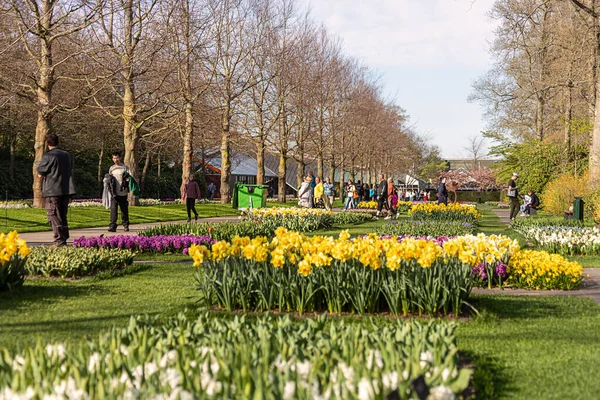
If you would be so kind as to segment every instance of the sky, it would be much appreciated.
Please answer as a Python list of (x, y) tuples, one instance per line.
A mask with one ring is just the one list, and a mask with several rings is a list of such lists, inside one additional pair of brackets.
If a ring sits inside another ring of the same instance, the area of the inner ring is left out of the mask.
[(495, 0), (297, 0), (301, 8), (310, 7), (313, 19), (318, 23), (324, 24), (330, 33), (341, 39), (345, 53), (362, 61), (377, 75), (381, 77), (384, 98), (404, 108), (418, 132), (429, 136), (432, 142), (439, 147), (444, 158), (468, 157), (466, 148), (469, 138), (485, 130), (483, 111), (477, 103), (468, 103), (467, 98), (472, 91), (471, 84), (491, 66), (491, 60), (487, 51), (492, 40), (495, 23), (487, 15)]

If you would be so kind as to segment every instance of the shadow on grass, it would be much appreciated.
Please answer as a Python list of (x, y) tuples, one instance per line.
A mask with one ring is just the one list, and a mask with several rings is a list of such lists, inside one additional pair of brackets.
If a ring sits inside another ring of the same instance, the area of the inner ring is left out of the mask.
[(74, 285), (58, 285), (39, 283), (30, 280), (26, 280), (24, 286), (9, 292), (0, 293), (0, 312), (4, 310), (14, 310), (19, 308), (28, 307), (30, 303), (37, 303), (48, 304), (52, 302), (89, 294), (91, 290), (98, 292), (106, 291), (104, 288)]
[(471, 298), (472, 303), (481, 314), (477, 320), (487, 321), (496, 319), (501, 320), (509, 320), (547, 318), (559, 318), (573, 315), (567, 314), (567, 310), (559, 304), (548, 304), (548, 301), (542, 298), (537, 298), (533, 296), (520, 296), (500, 295), (496, 296), (482, 295), (472, 295)]
[[(475, 399), (494, 399), (504, 397), (513, 390), (510, 379), (504, 371), (502, 360), (498, 358), (486, 355), (477, 354), (470, 352), (460, 351), (460, 367), (474, 369), (470, 387), (467, 391), (474, 390)], [(464, 396), (470, 398), (474, 396)], [(474, 393), (467, 393), (471, 395)]]

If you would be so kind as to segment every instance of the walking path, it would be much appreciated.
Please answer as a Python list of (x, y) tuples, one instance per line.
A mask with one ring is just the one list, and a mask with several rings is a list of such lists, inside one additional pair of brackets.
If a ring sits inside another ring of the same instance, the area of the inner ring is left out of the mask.
[[(151, 223), (137, 224), (131, 224), (128, 232), (123, 231), (123, 227), (119, 225), (116, 232), (109, 232), (107, 226), (103, 227), (96, 227), (77, 229), (71, 229), (68, 244), (72, 244), (73, 240), (83, 236), (95, 236), (104, 235), (105, 237), (117, 235), (138, 235), (139, 232), (147, 228), (164, 224), (186, 223), (186, 219), (179, 221), (168, 221)], [(29, 246), (53, 245), (53, 231), (40, 232), (20, 233), (19, 237), (25, 240)], [(223, 216), (219, 217), (202, 218), (198, 219), (198, 223), (211, 223), (231, 221), (235, 222), (240, 219), (236, 216)]]
[[(532, 291), (520, 289), (481, 289), (477, 288), (473, 289), (472, 293), (481, 294), (503, 294), (512, 295), (535, 296), (563, 296), (586, 297), (593, 299), (596, 303), (600, 305), (600, 264), (597, 268), (584, 268), (584, 275), (589, 275), (589, 278), (585, 279), (579, 290), (571, 291), (562, 291), (558, 290), (546, 291)], [(510, 224), (509, 209), (493, 209), (494, 212), (502, 222), (508, 225)]]

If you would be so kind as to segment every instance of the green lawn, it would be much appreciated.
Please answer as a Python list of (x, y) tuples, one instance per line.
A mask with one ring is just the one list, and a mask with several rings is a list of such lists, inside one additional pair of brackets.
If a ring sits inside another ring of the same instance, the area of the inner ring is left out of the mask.
[[(572, 297), (531, 297), (474, 295), (471, 299), (479, 314), (458, 321), (457, 337), (461, 354), (476, 366), (475, 384), (480, 398), (533, 399), (572, 398), (577, 399), (596, 399), (600, 390), (600, 308), (592, 300)], [(93, 337), (113, 326), (124, 326), (132, 314), (150, 314), (171, 315), (185, 309), (196, 310), (198, 294), (193, 277), (194, 269), (185, 256), (180, 255), (138, 256), (152, 265), (133, 274), (110, 279), (89, 278), (71, 281), (28, 279), (20, 290), (0, 294), (0, 345), (14, 350), (39, 340), (65, 342), (76, 345), (83, 336)], [(479, 229), (486, 233), (502, 233), (518, 238), (516, 234), (500, 222), (490, 207), (481, 207), (484, 217)], [(366, 234), (387, 221), (379, 220), (349, 228), (353, 235)], [(317, 233), (338, 234), (340, 227)]]
[[(51, 230), (47, 222), (46, 211), (42, 209), (29, 208), (27, 209), (8, 209), (0, 210), (0, 232), (6, 233), (15, 230), (19, 232), (28, 232), (47, 231)], [(179, 204), (170, 204), (158, 206), (138, 206), (129, 208), (130, 220), (131, 224), (183, 220), (187, 219), (186, 206)], [(82, 207), (80, 208), (70, 208), (68, 215), (69, 229), (108, 226), (110, 218), (110, 212), (103, 207)], [(230, 204), (214, 204), (197, 204), (196, 208), (201, 218), (224, 216), (238, 216), (240, 212), (232, 208)], [(294, 202), (280, 203), (268, 202), (267, 207), (290, 207), (297, 204)]]

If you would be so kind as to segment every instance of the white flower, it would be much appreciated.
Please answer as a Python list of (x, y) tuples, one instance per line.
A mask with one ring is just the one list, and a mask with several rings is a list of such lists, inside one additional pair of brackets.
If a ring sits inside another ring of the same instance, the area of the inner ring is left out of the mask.
[(50, 344), (46, 346), (46, 353), (47, 353), (49, 357), (54, 357), (52, 356), (57, 355), (60, 360), (64, 359), (65, 355), (65, 349), (63, 345), (62, 344), (54, 345)]
[(22, 370), (24, 365), (25, 365), (25, 360), (22, 356), (18, 355), (14, 357), (12, 365), (12, 369), (15, 371), (20, 371)]
[(442, 372), (442, 379), (445, 383), (446, 382), (450, 375), (450, 372), (448, 368), (444, 368), (444, 370)]
[(456, 397), (450, 388), (449, 388), (445, 386), (441, 385), (435, 387), (430, 390), (430, 393), (428, 399), (431, 400), (454, 400)]
[(296, 363), (296, 370), (298, 375), (301, 380), (307, 380), (308, 376), (310, 372), (310, 363), (308, 360), (304, 360), (306, 361)]
[(125, 345), (121, 345), (120, 348), (120, 353), (125, 356), (128, 356), (129, 353), (127, 347)]
[(295, 393), (296, 389), (296, 385), (294, 381), (289, 381), (285, 383), (284, 388), (283, 399), (286, 400), (290, 400), (294, 398)]
[(88, 368), (89, 372), (95, 372), (99, 366), (101, 360), (100, 355), (98, 352), (94, 352), (90, 358), (89, 357)]
[(364, 377), (359, 381), (358, 386), (358, 398), (361, 400), (369, 400), (374, 398), (374, 394), (371, 382), (365, 378)]
[(382, 375), (382, 382), (384, 389), (389, 390), (393, 390), (397, 389), (398, 385), (399, 376), (397, 371), (393, 371), (389, 373), (387, 373)]

